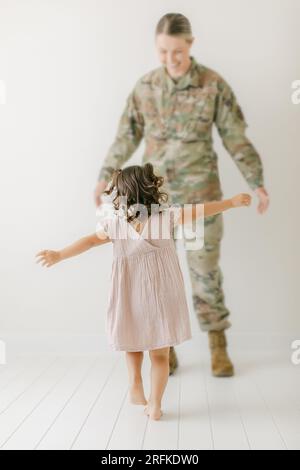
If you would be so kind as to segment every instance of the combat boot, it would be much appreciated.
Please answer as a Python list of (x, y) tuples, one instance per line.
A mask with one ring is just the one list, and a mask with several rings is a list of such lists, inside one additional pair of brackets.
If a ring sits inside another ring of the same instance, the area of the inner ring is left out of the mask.
[(224, 331), (209, 331), (209, 342), (211, 353), (211, 364), (212, 372), (213, 376), (218, 377), (230, 377), (234, 375), (234, 367), (229, 357), (226, 349), (227, 345), (226, 337)]
[(172, 375), (174, 372), (176, 368), (177, 370), (178, 365), (178, 361), (176, 353), (174, 347), (170, 347), (169, 358), (169, 375)]

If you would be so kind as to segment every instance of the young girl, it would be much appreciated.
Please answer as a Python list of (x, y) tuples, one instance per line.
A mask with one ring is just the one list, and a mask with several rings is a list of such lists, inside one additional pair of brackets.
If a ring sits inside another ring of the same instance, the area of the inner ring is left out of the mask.
[[(162, 416), (161, 403), (169, 375), (169, 348), (192, 338), (183, 278), (173, 236), (175, 227), (181, 224), (190, 224), (199, 217), (199, 211), (204, 217), (217, 214), (228, 209), (251, 204), (251, 197), (247, 194), (239, 194), (230, 199), (201, 204), (201, 211), (196, 207), (200, 204), (192, 204), (192, 210), (173, 205), (164, 205), (168, 199), (168, 195), (160, 190), (164, 179), (154, 174), (152, 164), (148, 163), (143, 166), (134, 165), (114, 172), (111, 185), (105, 194), (112, 197), (111, 210), (103, 211), (101, 222), (96, 232), (80, 239), (73, 244), (59, 251), (44, 250), (37, 253), (38, 261), (48, 267), (67, 258), (77, 255), (93, 247), (113, 242), (113, 261), (111, 275), (111, 288), (106, 323), (106, 330), (110, 346), (115, 350), (125, 351), (129, 377), (129, 397), (132, 404), (147, 405), (144, 410), (151, 419), (158, 420)], [(151, 390), (148, 402), (145, 397), (141, 373), (144, 351), (149, 351), (151, 363)]]

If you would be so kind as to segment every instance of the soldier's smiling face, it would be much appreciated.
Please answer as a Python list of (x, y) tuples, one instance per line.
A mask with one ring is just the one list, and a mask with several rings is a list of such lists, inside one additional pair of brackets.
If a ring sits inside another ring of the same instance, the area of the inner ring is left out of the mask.
[(190, 65), (190, 50), (193, 40), (189, 43), (185, 38), (177, 36), (173, 36), (161, 33), (156, 36), (156, 45), (160, 62), (166, 66), (167, 70), (171, 77), (175, 78), (179, 77), (184, 74), (188, 69)]

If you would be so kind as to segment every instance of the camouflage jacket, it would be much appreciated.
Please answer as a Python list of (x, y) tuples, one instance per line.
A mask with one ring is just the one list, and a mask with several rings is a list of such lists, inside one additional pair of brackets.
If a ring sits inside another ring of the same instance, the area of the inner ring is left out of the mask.
[(139, 145), (144, 136), (145, 142), (145, 150), (142, 163), (151, 162), (157, 173), (165, 177), (170, 193), (184, 194), (189, 191), (191, 202), (222, 198), (216, 154), (213, 148), (212, 129), (214, 123), (225, 147), (241, 172), (251, 189), (263, 186), (263, 170), (260, 156), (245, 134), (247, 125), (242, 111), (230, 86), (218, 73), (197, 62), (191, 55), (191, 66), (187, 72), (176, 81), (171, 78), (164, 66), (154, 69), (140, 78), (127, 98), (127, 102), (120, 119), (115, 139), (108, 151), (97, 179), (109, 181), (114, 169), (122, 167)]

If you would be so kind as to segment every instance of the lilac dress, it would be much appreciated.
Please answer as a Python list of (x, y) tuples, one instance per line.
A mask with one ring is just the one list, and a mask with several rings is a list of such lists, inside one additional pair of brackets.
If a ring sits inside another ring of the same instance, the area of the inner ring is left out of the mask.
[(98, 227), (110, 237), (113, 243), (113, 261), (111, 273), (111, 285), (108, 308), (106, 319), (106, 331), (111, 349), (118, 351), (146, 351), (176, 345), (192, 338), (189, 314), (182, 272), (180, 267), (173, 235), (179, 212), (178, 207), (170, 206), (161, 212), (152, 214), (143, 226), (142, 232), (138, 233), (134, 226), (130, 223), (115, 210), (103, 217)]

